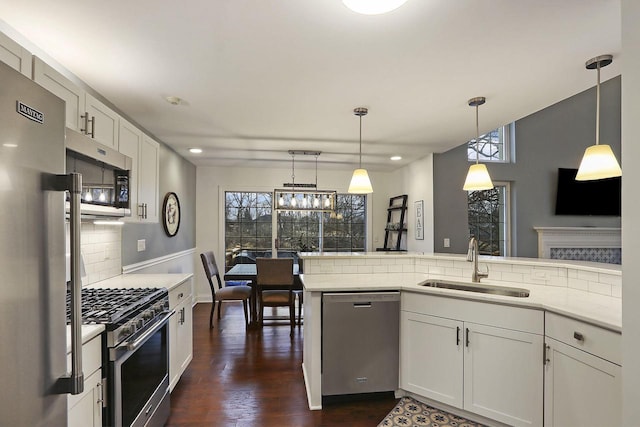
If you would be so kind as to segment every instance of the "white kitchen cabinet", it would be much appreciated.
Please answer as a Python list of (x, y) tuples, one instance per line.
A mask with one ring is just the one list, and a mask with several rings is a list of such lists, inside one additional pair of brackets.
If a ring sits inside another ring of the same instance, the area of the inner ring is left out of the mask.
[(400, 388), (424, 397), (514, 426), (541, 426), (543, 422), (543, 374), (542, 361), (543, 339), (543, 313), (539, 311), (421, 294), (403, 293), (401, 323)]
[[(83, 371), (85, 375), (84, 384), (84, 391), (78, 395), (68, 395), (67, 401), (68, 419), (67, 427), (98, 427), (102, 426), (102, 416), (104, 392), (103, 387), (101, 363), (102, 363), (101, 352), (101, 335), (98, 336), (82, 345)], [(70, 356), (67, 356), (67, 363), (69, 371), (71, 366)]]
[(33, 63), (33, 80), (66, 102), (66, 126), (82, 133), (111, 148), (118, 149), (118, 125), (119, 115), (79, 86), (39, 58), (35, 57)]
[(33, 67), (33, 80), (66, 102), (66, 126), (73, 129), (84, 133), (84, 118), (80, 118), (85, 114), (85, 91), (59, 72), (39, 58), (34, 56)]
[(139, 152), (138, 173), (138, 213), (142, 221), (149, 222), (158, 222), (160, 209), (159, 192), (159, 143), (147, 136), (143, 134), (142, 141)]
[(0, 60), (29, 78), (32, 78), (32, 56), (30, 52), (22, 47), (22, 46), (4, 34), (0, 32)]
[(545, 329), (546, 338), (545, 371), (545, 427), (584, 426), (622, 426), (622, 396), (620, 354), (621, 334), (551, 313), (547, 313)]
[(193, 338), (192, 305), (193, 292), (192, 287), (192, 278), (189, 278), (171, 290), (169, 294), (169, 302), (171, 309), (175, 310), (175, 314), (170, 318), (169, 335), (170, 357), (169, 377), (170, 381), (170, 390), (172, 391), (175, 386), (191, 361), (193, 356), (193, 347), (192, 342)]
[(85, 98), (85, 107), (86, 113), (91, 120), (91, 124), (89, 128), (89, 133), (96, 141), (116, 150), (118, 149), (119, 121), (119, 116), (116, 112), (112, 110), (99, 100), (87, 92)]
[(460, 340), (464, 322), (411, 312), (401, 311), (400, 358), (400, 387), (408, 391), (457, 407), (463, 408), (463, 347)]
[(121, 118), (119, 124), (119, 151), (132, 158), (132, 167), (130, 175), (130, 199), (132, 214), (130, 221), (157, 222), (159, 213), (159, 198), (158, 193), (159, 181), (159, 144), (148, 137), (132, 124)]

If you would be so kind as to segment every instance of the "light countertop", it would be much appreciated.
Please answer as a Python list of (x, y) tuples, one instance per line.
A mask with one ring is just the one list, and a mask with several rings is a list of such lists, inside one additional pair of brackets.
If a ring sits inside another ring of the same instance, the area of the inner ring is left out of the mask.
[(174, 288), (193, 276), (192, 273), (176, 273), (172, 274), (125, 274), (117, 276), (97, 282), (91, 284), (86, 287), (90, 288), (166, 288), (170, 291)]
[[(383, 273), (379, 274), (309, 274), (301, 276), (305, 290), (323, 292), (374, 291), (393, 290), (407, 291), (473, 300), (483, 302), (516, 306), (550, 311), (600, 326), (618, 332), (622, 330), (622, 299), (564, 287), (547, 286), (482, 279), (482, 283), (497, 286), (524, 288), (530, 290), (530, 297), (521, 298), (439, 288), (424, 287), (417, 285), (426, 279), (436, 279), (452, 281), (451, 277), (422, 273)], [(471, 284), (470, 279), (453, 279), (453, 281)]]
[[(105, 329), (103, 325), (82, 325), (82, 345), (88, 342), (92, 339), (101, 334)], [(68, 324), (66, 330), (67, 353), (71, 353), (71, 328)]]

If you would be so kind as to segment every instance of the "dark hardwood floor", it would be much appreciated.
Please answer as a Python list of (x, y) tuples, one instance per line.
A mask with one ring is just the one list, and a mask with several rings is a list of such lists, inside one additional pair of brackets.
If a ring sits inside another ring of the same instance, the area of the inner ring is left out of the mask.
[[(245, 330), (241, 303), (224, 303), (221, 321), (215, 320), (215, 328), (210, 330), (208, 326), (210, 304), (199, 304), (194, 307), (193, 326), (194, 358), (171, 395), (171, 414), (166, 427), (184, 426), (263, 427), (276, 426), (280, 427), (329, 426), (375, 427), (397, 403), (398, 399), (388, 396), (365, 400), (324, 404), (322, 411), (310, 411), (308, 407), (302, 371), (303, 326), (297, 326), (292, 340), (289, 334), (288, 324), (266, 326), (262, 329)], [(287, 313), (279, 310), (278, 315)]]

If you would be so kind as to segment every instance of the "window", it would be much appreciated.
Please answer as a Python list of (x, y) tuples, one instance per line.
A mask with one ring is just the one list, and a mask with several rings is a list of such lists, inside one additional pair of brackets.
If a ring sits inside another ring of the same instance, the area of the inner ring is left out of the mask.
[(321, 251), (364, 251), (366, 247), (366, 195), (337, 194), (336, 212), (331, 214), (318, 212), (280, 211), (277, 215), (277, 229), (272, 231), (272, 193), (254, 192), (225, 192), (225, 250), (227, 255), (225, 264), (230, 267), (234, 262), (230, 259), (238, 256), (245, 257), (249, 262), (257, 256), (270, 255), (272, 239), (278, 237), (278, 249), (284, 250), (312, 252)]
[(510, 148), (512, 141), (511, 134), (513, 130), (513, 123), (499, 128), (480, 136), (478, 140), (474, 138), (467, 143), (467, 157), (469, 161), (476, 161), (476, 155), (480, 162), (507, 162), (512, 161)]
[(510, 192), (508, 183), (495, 183), (494, 189), (489, 190), (468, 192), (468, 216), (469, 232), (470, 236), (475, 236), (478, 240), (480, 254), (487, 255), (502, 256), (506, 256), (510, 255), (509, 238), (509, 202)]

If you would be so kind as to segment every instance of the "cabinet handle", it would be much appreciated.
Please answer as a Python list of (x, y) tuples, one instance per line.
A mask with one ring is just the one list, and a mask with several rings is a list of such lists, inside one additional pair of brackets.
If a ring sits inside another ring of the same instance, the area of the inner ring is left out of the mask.
[(580, 341), (584, 341), (584, 337), (583, 334), (576, 331), (575, 330), (573, 336), (576, 340)]
[(469, 337), (469, 332), (470, 332), (469, 328), (466, 328), (466, 347), (468, 347), (470, 342)]
[(88, 121), (89, 119), (88, 112), (85, 112), (81, 117), (84, 121), (84, 123), (80, 130), (80, 131), (86, 135), (88, 134)]
[(183, 307), (180, 311), (180, 317), (179, 322), (181, 325), (184, 324), (185, 320), (185, 307)]
[(147, 203), (144, 203), (143, 206), (143, 218), (146, 219), (147, 219), (148, 215), (148, 207)]
[(178, 298), (181, 299), (183, 297), (183, 293), (182, 292), (178, 294)]
[(456, 327), (456, 345), (459, 346), (460, 344), (460, 327)]
[(543, 365), (549, 364), (550, 360), (548, 356), (548, 353), (550, 349), (550, 346), (544, 343), (543, 344)]

